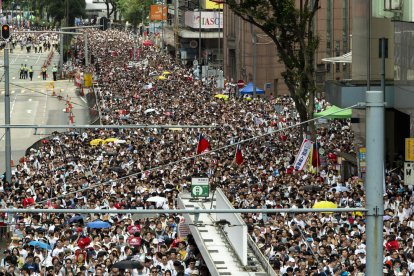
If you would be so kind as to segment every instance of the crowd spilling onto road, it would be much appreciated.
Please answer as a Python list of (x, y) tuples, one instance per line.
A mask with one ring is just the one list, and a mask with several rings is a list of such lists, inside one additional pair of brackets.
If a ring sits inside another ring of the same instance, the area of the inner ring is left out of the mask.
[[(348, 120), (331, 120), (317, 128), (317, 143), (325, 151), (316, 162), (319, 168), (294, 171), (292, 165), (301, 144), (302, 128), (293, 126), (300, 122), (292, 100), (288, 97), (247, 99), (239, 98), (220, 99), (213, 97), (218, 91), (199, 80), (192, 79), (192, 68), (184, 68), (174, 63), (174, 59), (153, 46), (144, 46), (141, 39), (133, 62), (134, 41), (129, 34), (118, 31), (87, 30), (90, 48), (97, 64), (82, 68), (82, 50), (71, 61), (78, 70), (93, 71), (98, 78), (99, 103), (104, 124), (193, 125), (214, 125), (216, 128), (180, 129), (119, 129), (71, 131), (42, 140), (42, 147), (31, 149), (14, 169), (11, 183), (0, 181), (1, 208), (106, 209), (160, 209), (160, 215), (152, 218), (132, 215), (66, 214), (3, 214), (1, 218), (11, 232), (12, 242), (4, 252), (5, 256), (0, 263), (1, 273), (20, 273), (24, 275), (185, 275), (208, 275), (208, 270), (193, 237), (180, 235), (180, 225), (185, 223), (179, 215), (162, 214), (162, 209), (175, 209), (177, 194), (187, 191), (194, 175), (208, 175), (212, 187), (222, 188), (235, 208), (311, 208), (316, 202), (329, 201), (340, 207), (365, 207), (364, 185), (355, 174), (344, 180), (339, 159), (340, 153), (355, 154), (354, 137)], [(278, 275), (364, 275), (366, 259), (366, 238), (364, 213), (277, 213), (266, 214), (253, 213), (243, 216), (251, 236)], [(395, 170), (386, 174), (385, 184), (384, 245), (384, 275), (413, 275), (414, 270), (412, 205), (414, 201), (412, 192)], [(201, 156), (194, 156), (200, 132), (210, 145), (210, 152)], [(114, 264), (130, 259), (140, 261), (141, 265), (138, 269), (123, 269)], [(235, 143), (254, 138), (242, 144), (243, 164), (234, 163)], [(324, 110), (329, 104), (323, 99), (317, 99), (317, 109)], [(83, 45), (82, 36), (75, 41), (79, 45)], [(166, 200), (155, 202), (151, 199), (160, 197)], [(2, 236), (7, 234), (3, 227)]]

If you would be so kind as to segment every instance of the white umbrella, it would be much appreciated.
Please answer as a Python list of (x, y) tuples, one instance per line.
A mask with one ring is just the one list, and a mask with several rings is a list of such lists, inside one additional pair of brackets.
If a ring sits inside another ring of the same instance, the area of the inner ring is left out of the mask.
[(145, 110), (144, 113), (147, 114), (152, 112), (156, 112), (157, 111), (153, 108), (152, 108)]
[(150, 202), (154, 202), (156, 203), (156, 207), (158, 208), (160, 207), (164, 208), (164, 206), (167, 202), (167, 198), (158, 196), (154, 196), (150, 197), (145, 201)]
[(121, 144), (126, 143), (126, 140), (117, 140), (113, 143), (117, 144)]
[(341, 186), (342, 185), (334, 187), (333, 187), (328, 191), (332, 192), (333, 188), (334, 190), (335, 188), (336, 192), (347, 192), (350, 190), (345, 186)]
[(150, 89), (154, 86), (152, 85), (154, 84), (150, 83), (146, 85), (144, 85), (143, 89)]

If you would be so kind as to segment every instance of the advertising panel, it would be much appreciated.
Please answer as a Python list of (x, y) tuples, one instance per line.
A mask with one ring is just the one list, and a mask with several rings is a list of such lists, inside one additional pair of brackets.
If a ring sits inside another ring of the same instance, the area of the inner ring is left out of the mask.
[(151, 5), (150, 8), (150, 20), (154, 21), (161, 20), (166, 20), (167, 18), (167, 6), (159, 5)]
[(205, 6), (204, 6), (206, 10), (212, 10), (223, 9), (223, 4), (219, 4), (219, 2), (223, 2), (224, 1), (217, 0), (213, 1), (209, 0), (205, 0)]
[[(223, 12), (212, 12), (214, 11), (208, 12), (204, 11), (202, 12), (201, 13), (201, 29), (214, 29), (223, 28)], [(189, 11), (185, 12), (185, 25), (189, 27), (198, 29), (200, 26), (200, 13), (198, 12)]]

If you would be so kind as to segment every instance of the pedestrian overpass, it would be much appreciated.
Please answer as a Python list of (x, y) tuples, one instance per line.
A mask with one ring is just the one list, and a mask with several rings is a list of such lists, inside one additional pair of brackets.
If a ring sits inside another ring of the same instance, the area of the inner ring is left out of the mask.
[[(275, 272), (271, 267), (266, 257), (263, 256), (256, 244), (247, 233), (247, 226), (239, 214), (235, 213), (223, 214), (225, 213), (203, 213), (201, 214), (183, 214), (188, 231), (192, 234), (202, 255), (204, 260), (213, 276), (225, 275), (250, 276), (276, 276)], [(204, 210), (215, 209), (234, 209), (224, 194), (222, 190), (218, 188), (215, 193), (211, 193), (207, 198), (193, 198), (190, 193), (180, 193), (178, 200), (178, 206), (180, 209), (193, 210), (200, 209)]]

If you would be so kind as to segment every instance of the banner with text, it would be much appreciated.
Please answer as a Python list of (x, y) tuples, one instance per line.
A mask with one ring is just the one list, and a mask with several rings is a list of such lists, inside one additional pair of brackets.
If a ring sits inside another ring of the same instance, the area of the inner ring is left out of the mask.
[(200, 12), (187, 11), (186, 13), (185, 11), (185, 25), (192, 28), (210, 29), (214, 29), (223, 28), (223, 14), (222, 12), (206, 11), (201, 12), (201, 27), (200, 24)]
[(296, 157), (294, 164), (294, 169), (298, 171), (302, 170), (304, 166), (309, 155), (313, 145), (312, 141), (305, 139), (304, 139), (299, 152), (297, 156)]

